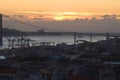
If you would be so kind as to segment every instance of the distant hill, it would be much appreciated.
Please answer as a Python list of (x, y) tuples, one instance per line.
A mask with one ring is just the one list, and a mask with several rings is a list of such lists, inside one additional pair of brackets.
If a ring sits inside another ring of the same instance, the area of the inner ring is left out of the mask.
[(18, 31), (20, 30), (6, 28), (3, 28), (3, 36), (17, 36), (25, 34), (23, 33), (25, 32)]
[[(15, 29), (3, 28), (3, 36), (34, 36), (39, 35), (37, 36), (42, 35), (50, 35), (48, 36), (52, 35), (56, 36), (65, 35), (74, 35), (74, 32), (46, 32), (42, 30), (39, 30), (35, 32), (30, 32), (26, 31), (28, 32), (23, 32)], [(96, 36), (94, 35), (99, 36), (106, 36), (106, 33), (92, 33), (93, 36)], [(90, 36), (91, 33), (78, 33), (83, 36), (83, 35), (86, 36)], [(120, 33), (117, 33), (117, 35), (120, 35)]]
[(61, 35), (61, 33), (57, 32), (44, 32), (44, 30), (39, 30), (35, 32), (23, 32), (15, 29), (3, 28), (3, 36), (26, 36), (39, 35)]

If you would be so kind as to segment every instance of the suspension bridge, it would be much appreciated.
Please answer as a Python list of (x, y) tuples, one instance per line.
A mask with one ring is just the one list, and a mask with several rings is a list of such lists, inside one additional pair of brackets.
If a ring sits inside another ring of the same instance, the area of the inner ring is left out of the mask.
[[(8, 36), (6, 36), (6, 38), (8, 41), (8, 47), (12, 46), (10, 47), (13, 48), (16, 46), (24, 47), (27, 46), (27, 47), (31, 45), (29, 45), (30, 41), (34, 41), (32, 40), (27, 37), (20, 35), (22, 36), (15, 36), (11, 38)], [(23, 24), (21, 25), (26, 25), (27, 27), (38, 28), (42, 30), (44, 30), (56, 32), (60, 32), (62, 31), (47, 28), (45, 28), (31, 24), (29, 24), (25, 22), (15, 19), (7, 15), (0, 14), (0, 45), (4, 44), (3, 43), (2, 38), (2, 30), (3, 26), (2, 25), (2, 19), (3, 17), (11, 20), (18, 23)], [(41, 45), (42, 46), (46, 45), (47, 46), (56, 44), (53, 42), (40, 42), (40, 43), (35, 43), (32, 45), (38, 45), (39, 44), (39, 47)]]
[[(39, 29), (44, 30), (55, 32), (65, 32), (63, 31), (58, 30), (47, 28), (46, 28), (36, 25), (24, 22), (25, 21), (22, 21), (15, 19), (14, 18), (7, 15), (1, 14), (0, 15), (0, 44), (1, 46), (3, 42), (2, 41), (2, 27), (3, 29), (2, 22), (2, 17), (6, 18), (15, 22), (19, 23), (23, 25), (26, 25), (28, 27), (35, 28)], [(14, 39), (10, 39), (9, 37), (6, 37), (8, 41), (9, 44), (10, 42), (12, 47), (13, 47), (15, 42), (15, 40), (18, 44), (17, 45), (25, 46), (29, 46), (29, 42), (32, 41), (30, 39), (22, 36), (18, 37), (14, 37)], [(74, 32), (74, 44), (78, 43), (80, 41), (87, 42), (83, 40), (77, 40), (77, 36), (79, 35), (84, 36), (89, 36), (90, 38), (90, 42), (92, 42), (92, 36), (99, 36), (102, 34), (97, 33), (99, 34), (86, 33)], [(42, 45), (55, 44), (52, 42), (53, 43), (48, 42), (46, 43), (42, 44), (44, 43), (40, 43), (40, 45)], [(108, 32), (106, 35), (106, 40), (107, 39), (111, 36), (115, 36), (114, 35), (110, 35)], [(103, 36), (105, 36), (105, 35), (101, 35)]]
[[(65, 32), (63, 31), (58, 30), (47, 28), (46, 28), (32, 24), (27, 23), (23, 21), (18, 20), (7, 15), (1, 14), (0, 15), (0, 31), (1, 29), (0, 34), (0, 45), (2, 45), (2, 27), (3, 29), (2, 22), (2, 17), (6, 18), (15, 22), (19, 23), (23, 25), (27, 25), (25, 26), (35, 28), (48, 31), (57, 32)], [(13, 38), (11, 38), (7, 36), (6, 37), (7, 41), (8, 39), (8, 43), (9, 45), (7, 46), (11, 45), (13, 47), (15, 43), (15, 40), (18, 44), (17, 45), (25, 46), (29, 46), (29, 42), (32, 41), (30, 39), (22, 36), (18, 37), (17, 36)], [(53, 42), (45, 42), (47, 43), (42, 42), (40, 43), (39, 44), (39, 45), (43, 45), (54, 44)], [(74, 42), (76, 45), (76, 36), (80, 33), (76, 32), (74, 33), (76, 34), (74, 38)]]

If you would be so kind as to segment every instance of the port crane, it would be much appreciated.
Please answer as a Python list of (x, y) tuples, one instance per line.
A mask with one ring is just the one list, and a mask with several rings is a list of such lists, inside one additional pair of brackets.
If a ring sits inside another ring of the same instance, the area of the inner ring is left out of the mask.
[(6, 36), (6, 38), (8, 42), (8, 48), (17, 48), (30, 47), (30, 41), (32, 41), (32, 40), (24, 36), (13, 36), (15, 37)]

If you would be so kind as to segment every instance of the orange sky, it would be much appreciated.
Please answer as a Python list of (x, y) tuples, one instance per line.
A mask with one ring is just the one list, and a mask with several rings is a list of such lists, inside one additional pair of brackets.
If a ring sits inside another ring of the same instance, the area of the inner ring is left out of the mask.
[(74, 18), (87, 17), (96, 16), (94, 17), (106, 14), (115, 14), (120, 15), (120, 0), (0, 0), (0, 12), (3, 14), (25, 14), (29, 15), (27, 14), (41, 15), (45, 17), (46, 18), (52, 18), (56, 20), (70, 19)]

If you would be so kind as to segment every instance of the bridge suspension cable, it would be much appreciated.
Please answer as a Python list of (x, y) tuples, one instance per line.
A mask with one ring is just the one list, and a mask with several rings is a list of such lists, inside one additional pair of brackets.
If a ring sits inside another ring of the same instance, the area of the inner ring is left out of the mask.
[(57, 30), (46, 28), (45, 28), (31, 24), (18, 20), (17, 20), (6, 15), (2, 15), (5, 17), (16, 22), (29, 26), (34, 28), (38, 28), (51, 31), (58, 32), (65, 32), (63, 31)]

